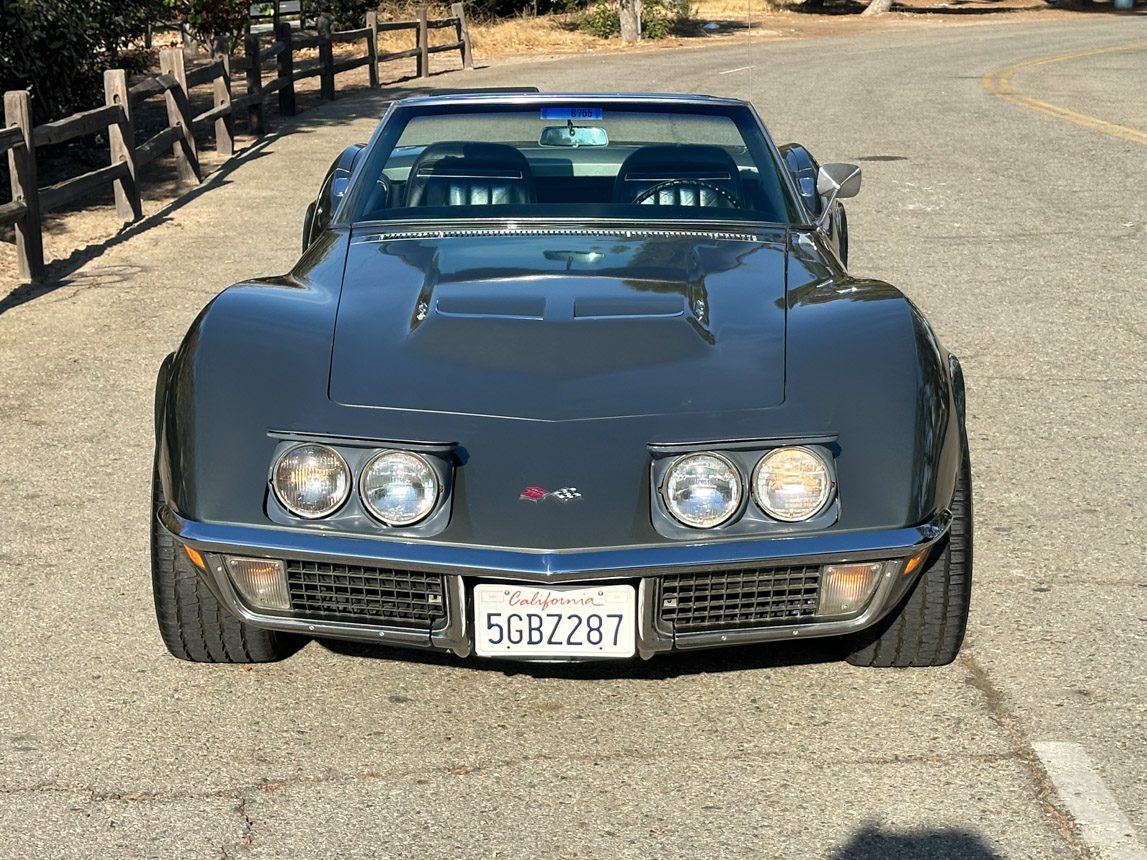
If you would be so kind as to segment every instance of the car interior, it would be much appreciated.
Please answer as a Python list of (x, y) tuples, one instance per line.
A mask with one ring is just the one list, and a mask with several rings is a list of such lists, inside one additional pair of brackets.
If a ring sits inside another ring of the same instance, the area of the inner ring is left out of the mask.
[(361, 220), (388, 216), (390, 209), (424, 207), (472, 207), (515, 204), (634, 205), (735, 209), (761, 209), (758, 174), (742, 148), (735, 153), (724, 147), (700, 144), (660, 144), (622, 146), (557, 154), (537, 146), (465, 141), (440, 141), (412, 151), (396, 151), (388, 161)]

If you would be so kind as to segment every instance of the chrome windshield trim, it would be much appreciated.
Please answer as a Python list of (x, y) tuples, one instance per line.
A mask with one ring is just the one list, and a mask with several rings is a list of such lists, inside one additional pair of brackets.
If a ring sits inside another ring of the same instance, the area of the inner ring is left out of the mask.
[(430, 572), (491, 576), (512, 580), (558, 582), (628, 578), (704, 568), (713, 569), (784, 560), (789, 563), (830, 559), (841, 562), (899, 558), (934, 542), (947, 531), (952, 515), (945, 509), (923, 524), (904, 528), (744, 540), (665, 543), (633, 547), (532, 550), (473, 546), (327, 534), (276, 527), (200, 523), (179, 516), (165, 505), (159, 511), (160, 522), (177, 540), (205, 552), (249, 554), (316, 560), (340, 559), (352, 563), (380, 564)]
[(563, 236), (570, 235), (612, 238), (686, 237), (780, 244), (785, 241), (789, 224), (769, 221), (732, 221), (721, 219), (666, 220), (658, 222), (628, 218), (545, 217), (539, 216), (491, 218), (487, 216), (444, 220), (405, 219), (358, 221), (351, 224), (352, 244), (408, 239), (412, 240), (483, 236)]

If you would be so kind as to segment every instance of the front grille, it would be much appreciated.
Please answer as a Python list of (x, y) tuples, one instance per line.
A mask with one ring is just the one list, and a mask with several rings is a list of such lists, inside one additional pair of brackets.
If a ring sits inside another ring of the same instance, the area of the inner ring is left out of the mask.
[(444, 579), (443, 575), (384, 568), (294, 560), (286, 563), (292, 611), (309, 616), (324, 616), (366, 622), (382, 622), (392, 626), (428, 629), (446, 617)]
[(699, 631), (793, 623), (811, 619), (817, 612), (821, 573), (819, 565), (755, 568), (676, 574), (662, 577), (659, 606), (660, 619), (671, 625), (676, 632)]

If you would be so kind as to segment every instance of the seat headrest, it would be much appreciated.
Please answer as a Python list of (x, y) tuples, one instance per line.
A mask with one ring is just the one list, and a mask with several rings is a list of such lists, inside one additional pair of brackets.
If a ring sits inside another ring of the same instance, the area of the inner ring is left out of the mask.
[(520, 151), (510, 145), (484, 142), (444, 141), (427, 146), (412, 165), (406, 188), (405, 206), (471, 205), (499, 203), (531, 203), (535, 201), (534, 181), (528, 160)]

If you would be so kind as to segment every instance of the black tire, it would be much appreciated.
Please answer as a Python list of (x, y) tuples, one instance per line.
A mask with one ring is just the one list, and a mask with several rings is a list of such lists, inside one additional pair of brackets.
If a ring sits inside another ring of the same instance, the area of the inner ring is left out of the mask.
[(952, 523), (949, 533), (934, 554), (912, 590), (897, 609), (876, 625), (855, 635), (851, 641), (852, 652), (846, 659), (853, 665), (869, 667), (919, 667), (947, 665), (955, 659), (963, 641), (970, 607), (973, 551), (973, 508), (970, 463), (965, 450), (952, 505)]
[(209, 663), (259, 663), (278, 661), (298, 648), (296, 637), (253, 627), (233, 615), (223, 607), (207, 587), (201, 575), (181, 547), (160, 524), (157, 516), (162, 493), (157, 475), (153, 479), (151, 544), (153, 596), (158, 624), (164, 644), (173, 656), (187, 661)]

